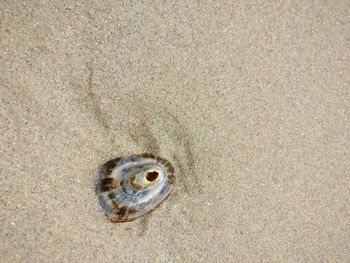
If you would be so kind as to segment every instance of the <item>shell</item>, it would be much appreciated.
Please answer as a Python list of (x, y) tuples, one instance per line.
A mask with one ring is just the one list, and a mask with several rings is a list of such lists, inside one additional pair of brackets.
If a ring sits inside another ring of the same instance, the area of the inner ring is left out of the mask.
[(171, 193), (173, 184), (175, 180), (174, 167), (166, 160), (151, 154), (141, 154), (117, 158), (109, 161), (102, 165), (98, 172), (98, 181), (96, 191), (98, 198), (100, 204), (107, 217), (110, 221), (115, 223), (132, 221), (150, 212), (163, 202)]

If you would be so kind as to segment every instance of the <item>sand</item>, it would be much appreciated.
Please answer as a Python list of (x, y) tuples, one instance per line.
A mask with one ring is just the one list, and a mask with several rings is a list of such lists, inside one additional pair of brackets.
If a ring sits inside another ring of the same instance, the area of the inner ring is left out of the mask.
[[(348, 262), (350, 255), (350, 101), (349, 42), (350, 38), (349, 1), (218, 1), (206, 4), (202, 1), (149, 2), (111, 1), (0, 1), (0, 132), (1, 262)], [(160, 207), (147, 216), (130, 223), (114, 224), (107, 221), (98, 204), (94, 190), (97, 168), (116, 156), (149, 152), (167, 159), (173, 163), (178, 175), (174, 192)]]

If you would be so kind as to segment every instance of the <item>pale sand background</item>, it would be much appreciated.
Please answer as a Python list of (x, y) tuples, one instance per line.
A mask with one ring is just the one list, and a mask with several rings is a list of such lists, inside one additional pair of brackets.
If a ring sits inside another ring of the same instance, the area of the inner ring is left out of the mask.
[[(0, 90), (1, 216), (1, 262), (254, 262), (267, 261), (306, 262), (349, 262), (350, 256), (350, 132), (349, 1), (233, 1), (205, 4), (186, 1), (175, 4), (161, 2), (147, 3), (108, 1), (73, 1), (51, 4), (46, 1), (2, 1), (0, 6), (1, 42)], [(131, 223), (113, 225), (108, 222), (100, 210), (93, 191), (96, 168), (104, 162), (121, 154), (152, 152), (170, 160), (179, 172), (175, 192), (161, 207), (145, 218)]]

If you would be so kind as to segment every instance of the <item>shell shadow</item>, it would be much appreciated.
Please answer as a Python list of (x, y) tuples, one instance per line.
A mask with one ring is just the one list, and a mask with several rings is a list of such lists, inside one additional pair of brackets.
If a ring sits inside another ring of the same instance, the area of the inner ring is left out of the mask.
[(180, 122), (176, 116), (163, 107), (158, 105), (156, 108), (145, 107), (142, 103), (138, 103), (138, 110), (134, 112), (134, 120), (131, 125), (123, 126), (123, 129), (132, 141), (134, 143), (139, 146), (145, 151), (164, 158), (168, 159), (175, 167), (177, 177), (176, 182), (181, 189), (179, 191), (184, 191), (189, 194), (196, 192), (202, 192), (202, 189), (200, 181), (196, 172), (196, 160), (194, 152), (193, 138), (190, 134), (189, 129)]

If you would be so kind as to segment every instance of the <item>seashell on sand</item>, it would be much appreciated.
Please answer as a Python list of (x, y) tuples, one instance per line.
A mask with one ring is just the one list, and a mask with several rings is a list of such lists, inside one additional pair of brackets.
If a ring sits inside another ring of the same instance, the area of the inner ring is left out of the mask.
[(171, 192), (175, 179), (174, 169), (170, 162), (166, 160), (151, 154), (141, 154), (117, 158), (109, 161), (102, 165), (98, 172), (98, 180), (96, 188), (97, 196), (102, 209), (110, 221), (115, 223), (132, 221), (152, 211), (166, 199)]

